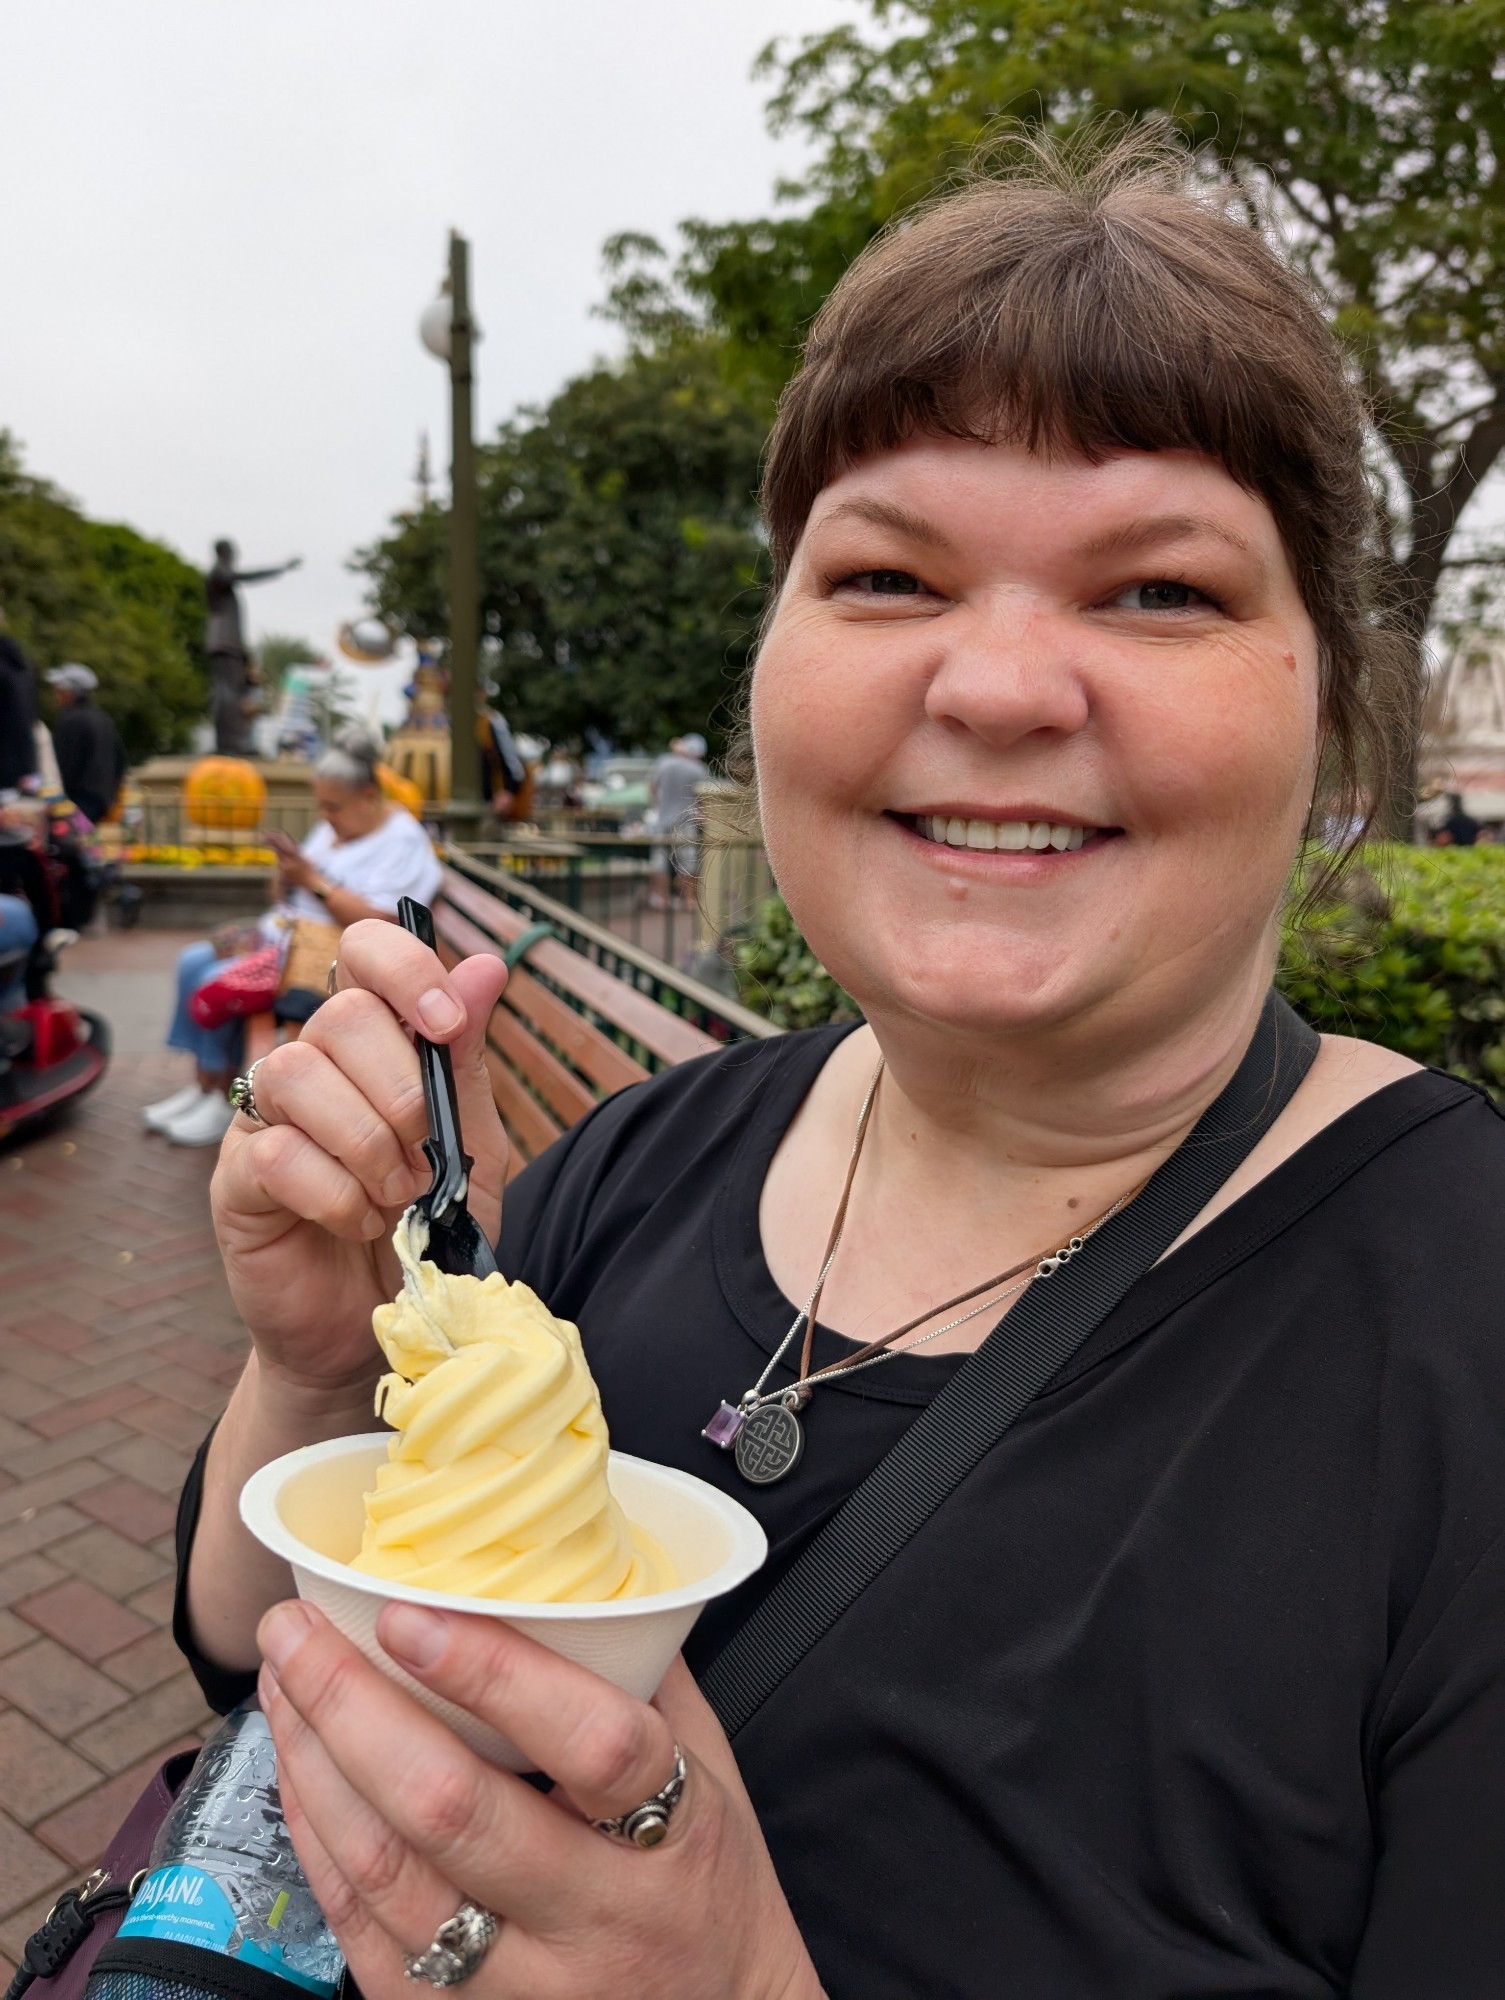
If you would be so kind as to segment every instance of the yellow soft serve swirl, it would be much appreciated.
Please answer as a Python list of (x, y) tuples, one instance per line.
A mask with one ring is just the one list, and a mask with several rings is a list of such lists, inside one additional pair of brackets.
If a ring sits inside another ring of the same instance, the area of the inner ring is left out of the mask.
[(493, 1275), (483, 1280), (446, 1274), (422, 1259), (423, 1233), (405, 1216), (393, 1239), (406, 1279), (400, 1296), (374, 1313), (373, 1326), (391, 1370), (378, 1387), (377, 1411), (396, 1427), (374, 1491), (366, 1496), (366, 1527), (355, 1567), (377, 1576), (446, 1593), (527, 1602), (598, 1602), (668, 1590), (678, 1582), (665, 1550), (629, 1522), (607, 1488), (608, 1433), (576, 1327), (551, 1315), (530, 1287)]

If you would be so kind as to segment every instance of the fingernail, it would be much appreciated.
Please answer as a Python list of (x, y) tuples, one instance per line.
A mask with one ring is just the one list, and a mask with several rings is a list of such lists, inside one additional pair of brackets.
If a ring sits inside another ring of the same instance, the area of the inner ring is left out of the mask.
[(400, 1168), (389, 1175), (382, 1185), (381, 1192), (384, 1204), (388, 1206), (399, 1206), (406, 1202), (412, 1190), (413, 1178), (411, 1171), (406, 1168)]
[(258, 1643), (264, 1658), (275, 1672), (283, 1670), (312, 1631), (312, 1618), (307, 1608), (300, 1603), (290, 1601), (275, 1606), (264, 1617), (258, 1631)]
[(464, 1018), (461, 1008), (443, 989), (434, 988), (424, 993), (417, 1004), (417, 1011), (421, 1021), (431, 1034), (444, 1035), (456, 1029)]
[(448, 1632), (446, 1620), (440, 1615), (418, 1606), (392, 1603), (385, 1607), (380, 1621), (378, 1635), (384, 1650), (401, 1663), (419, 1670), (428, 1670), (439, 1662), (447, 1646)]
[(378, 1210), (373, 1207), (368, 1210), (362, 1221), (361, 1232), (365, 1239), (372, 1239), (384, 1233), (387, 1226), (385, 1220)]

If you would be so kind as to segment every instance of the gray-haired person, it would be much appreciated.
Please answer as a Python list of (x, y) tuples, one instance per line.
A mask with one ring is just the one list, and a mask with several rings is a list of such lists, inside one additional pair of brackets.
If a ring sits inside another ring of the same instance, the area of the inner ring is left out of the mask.
[(116, 723), (92, 698), (99, 682), (91, 668), (80, 663), (67, 663), (48, 672), (46, 678), (53, 691), (60, 711), (51, 734), (63, 790), (88, 819), (97, 824), (104, 819), (114, 805), (128, 766), (127, 754)]
[[(353, 726), (340, 731), (315, 768), (314, 795), (321, 817), (300, 846), (275, 830), (266, 837), (279, 856), (275, 903), (260, 925), (260, 936), (238, 941), (242, 949), (258, 948), (285, 935), (287, 921), (303, 918), (343, 928), (368, 917), (395, 921), (398, 899), (405, 895), (427, 902), (438, 888), (442, 870), (426, 833), (408, 811), (383, 796), (376, 774), (382, 745), (362, 728)], [(166, 1043), (193, 1056), (196, 1073), (189, 1085), (144, 1110), (145, 1125), (182, 1145), (218, 1145), (234, 1114), (225, 1093), (243, 1055), (244, 1023), (236, 1019), (208, 1028), (194, 1021), (189, 1004), (197, 989), (225, 971), (227, 952), (215, 940), (204, 940), (188, 947), (178, 961), (176, 1008)]]
[(707, 778), (706, 739), (697, 732), (674, 737), (667, 752), (657, 760), (649, 777), (655, 831), (667, 839), (651, 850), (648, 899), (649, 908), (662, 909), (668, 906), (671, 868), (682, 899), (693, 903), (698, 875), (698, 848), (696, 816), (697, 786)]

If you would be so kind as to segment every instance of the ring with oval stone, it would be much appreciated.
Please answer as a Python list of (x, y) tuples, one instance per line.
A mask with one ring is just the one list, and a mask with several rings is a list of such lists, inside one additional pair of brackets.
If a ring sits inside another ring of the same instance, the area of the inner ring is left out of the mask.
[(669, 1828), (669, 1820), (682, 1799), (687, 1773), (683, 1751), (676, 1742), (674, 1746), (675, 1762), (672, 1775), (662, 1789), (628, 1812), (614, 1818), (590, 1822), (596, 1830), (609, 1836), (625, 1839), (643, 1848), (655, 1846), (665, 1838)]

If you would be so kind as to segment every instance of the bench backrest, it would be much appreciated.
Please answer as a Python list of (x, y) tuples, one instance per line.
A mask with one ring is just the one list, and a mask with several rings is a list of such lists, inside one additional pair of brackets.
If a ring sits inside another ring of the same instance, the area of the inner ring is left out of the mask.
[[(489, 1024), (487, 1060), (497, 1104), (512, 1143), (512, 1172), (518, 1171), (604, 1097), (661, 1069), (717, 1050), (724, 1042), (554, 936), (541, 935), (538, 911), (555, 907), (534, 893), (522, 909), (450, 866), (433, 910), (440, 954), (448, 964), (479, 951), (504, 955), (531, 931), (524, 957), (512, 965), (507, 988)], [(738, 1033), (777, 1033), (768, 1025), (730, 1007)], [(557, 912), (562, 924), (581, 923), (562, 907)]]

